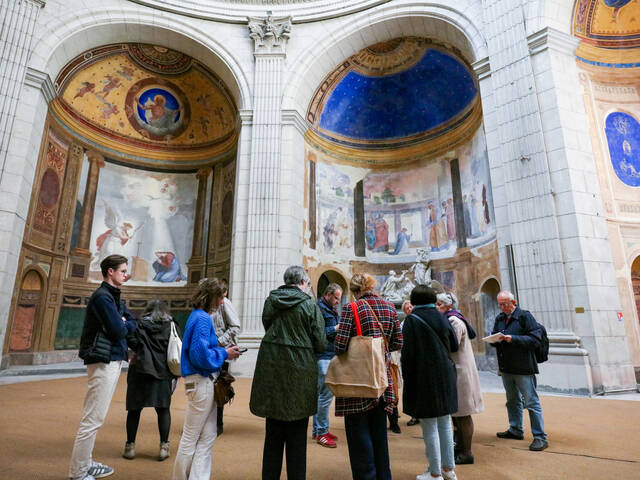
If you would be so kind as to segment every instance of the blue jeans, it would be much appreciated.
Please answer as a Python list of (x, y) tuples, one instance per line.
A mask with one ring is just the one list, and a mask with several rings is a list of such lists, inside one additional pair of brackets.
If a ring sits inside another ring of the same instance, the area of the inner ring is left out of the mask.
[(325, 383), (325, 379), (330, 361), (330, 359), (321, 359), (317, 361), (318, 377), (318, 391), (317, 414), (313, 416), (313, 425), (312, 434), (318, 436), (326, 434), (329, 430), (329, 413), (333, 395), (331, 391)]
[(425, 445), (427, 459), (429, 463), (429, 472), (433, 475), (442, 475), (441, 469), (444, 467), (449, 470), (455, 468), (453, 437), (453, 432), (450, 414), (444, 416), (429, 418), (423, 418), (419, 419)]
[(542, 409), (536, 389), (536, 380), (535, 375), (519, 375), (506, 373), (502, 372), (502, 379), (506, 394), (506, 405), (508, 413), (510, 427), (510, 431), (522, 435), (524, 434), (523, 425), (523, 406), (528, 410), (533, 437), (546, 440), (547, 436), (544, 430), (544, 422), (542, 414)]
[(362, 413), (348, 414), (344, 416), (345, 426), (352, 476), (353, 480), (391, 480), (391, 476), (387, 438), (387, 420), (384, 403), (380, 402), (375, 408)]

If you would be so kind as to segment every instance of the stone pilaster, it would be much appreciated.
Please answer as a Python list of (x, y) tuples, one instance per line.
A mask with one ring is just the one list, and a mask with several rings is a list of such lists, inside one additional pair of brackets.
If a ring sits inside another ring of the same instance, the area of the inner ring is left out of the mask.
[[(560, 177), (556, 173), (566, 161), (561, 153), (565, 125), (552, 134), (550, 126), (558, 124), (546, 110), (550, 98), (556, 94), (552, 75), (545, 75), (538, 69), (540, 61), (531, 56), (539, 53), (543, 39), (527, 38), (522, 7), (506, 0), (483, 0), (490, 72), (479, 62), (474, 66), (479, 73), (497, 223), (503, 288), (512, 288), (506, 253), (507, 246), (512, 245), (518, 292), (518, 299), (523, 308), (529, 309), (549, 331), (551, 343), (550, 361), (542, 365), (540, 383), (559, 390), (587, 393), (604, 385), (592, 375), (591, 364), (601, 356), (597, 348), (584, 348), (576, 330), (579, 323), (585, 320), (578, 312), (592, 310), (599, 302), (588, 295), (590, 281), (575, 290), (576, 264), (584, 265), (586, 252), (579, 247), (580, 233), (568, 234), (567, 226), (576, 221), (575, 199), (559, 194)], [(573, 62), (569, 55), (564, 64)], [(569, 186), (565, 183), (568, 193), (573, 189)], [(576, 242), (568, 241), (574, 235)]]
[[(254, 42), (255, 71), (253, 104), (256, 108), (253, 114), (251, 132), (251, 147), (248, 165), (247, 218), (246, 232), (243, 244), (235, 243), (236, 247), (244, 247), (243, 283), (242, 288), (243, 336), (262, 336), (261, 313), (264, 301), (270, 290), (281, 283), (282, 268), (278, 261), (280, 213), (281, 153), (281, 122), (282, 74), (286, 53), (286, 46), (291, 30), (291, 18), (267, 18), (249, 18), (249, 35)], [(243, 167), (240, 161), (239, 170)]]
[(197, 283), (203, 276), (204, 269), (203, 246), (203, 240), (206, 202), (207, 184), (208, 178), (211, 173), (211, 168), (207, 167), (199, 170), (196, 174), (198, 181), (198, 188), (192, 249), (192, 255), (188, 263), (189, 269), (189, 283)]
[[(46, 3), (42, 0), (13, 0), (0, 2), (0, 103), (0, 345), (4, 345), (4, 340), (13, 288), (18, 265), (18, 260), (27, 213), (37, 154), (26, 161), (21, 153), (29, 143), (32, 131), (14, 131), (14, 127), (16, 116), (26, 117), (30, 112), (29, 107), (41, 101), (33, 97), (27, 98), (23, 96), (27, 65), (31, 55), (35, 24), (40, 10)], [(27, 110), (27, 113), (18, 111), (18, 106), (22, 99), (21, 108)]]

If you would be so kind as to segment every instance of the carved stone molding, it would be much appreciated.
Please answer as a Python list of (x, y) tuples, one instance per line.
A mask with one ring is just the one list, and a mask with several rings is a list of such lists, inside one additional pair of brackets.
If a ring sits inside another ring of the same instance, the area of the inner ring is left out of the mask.
[(248, 17), (249, 36), (254, 40), (254, 55), (284, 55), (286, 52), (286, 45), (291, 33), (292, 20), (292, 16), (277, 18), (273, 18), (270, 14), (266, 18)]

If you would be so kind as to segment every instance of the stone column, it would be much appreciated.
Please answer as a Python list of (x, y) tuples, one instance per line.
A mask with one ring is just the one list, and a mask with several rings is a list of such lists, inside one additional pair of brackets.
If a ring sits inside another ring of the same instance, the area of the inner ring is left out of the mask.
[(188, 263), (189, 269), (189, 283), (196, 283), (202, 278), (204, 269), (203, 244), (204, 223), (205, 218), (207, 183), (208, 178), (211, 172), (211, 168), (207, 167), (199, 169), (196, 175), (198, 182), (198, 190), (195, 217), (193, 238), (192, 251), (192, 256)]
[[(250, 36), (254, 42), (255, 71), (253, 104), (255, 108), (252, 120), (248, 178), (246, 236), (242, 246), (235, 242), (235, 247), (244, 246), (243, 304), (243, 335), (258, 337), (263, 333), (261, 314), (264, 301), (270, 290), (282, 283), (283, 268), (278, 261), (280, 217), (281, 213), (280, 197), (281, 169), (281, 126), (282, 74), (285, 58), (285, 47), (291, 31), (291, 17), (275, 19), (270, 16), (266, 18), (249, 18)], [(239, 162), (239, 172), (242, 177), (242, 163)], [(243, 208), (239, 201), (236, 208)]]
[(87, 280), (89, 273), (89, 267), (91, 259), (90, 242), (100, 171), (105, 166), (104, 157), (98, 153), (91, 151), (87, 151), (86, 156), (89, 162), (89, 167), (83, 199), (83, 209), (80, 221), (78, 236), (76, 245), (71, 253), (70, 260), (70, 267), (69, 276), (75, 279)]
[(558, 163), (566, 162), (558, 148), (562, 144), (563, 128), (551, 135), (548, 127), (556, 122), (542, 108), (555, 95), (552, 75), (546, 78), (536, 74), (526, 33), (523, 8), (508, 0), (482, 0), (490, 65), (490, 74), (481, 61), (476, 63), (476, 72), (481, 71), (480, 81), (498, 234), (502, 283), (504, 288), (510, 288), (505, 249), (512, 244), (520, 304), (546, 325), (552, 343), (550, 362), (541, 365), (540, 383), (560, 390), (579, 393), (590, 393), (600, 382), (592, 376), (588, 354), (596, 358), (601, 355), (597, 348), (583, 348), (575, 332), (577, 322), (583, 320), (574, 317), (580, 309), (591, 310), (599, 301), (590, 294), (591, 287), (589, 279), (576, 290), (574, 278), (578, 265), (585, 265), (579, 230), (570, 235), (567, 227), (577, 220), (574, 212), (577, 198), (570, 198), (574, 190), (569, 184), (566, 195), (558, 196)]

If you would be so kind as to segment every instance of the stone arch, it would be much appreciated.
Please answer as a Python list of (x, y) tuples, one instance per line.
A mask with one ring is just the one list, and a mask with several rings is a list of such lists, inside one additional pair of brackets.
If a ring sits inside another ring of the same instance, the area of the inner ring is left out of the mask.
[(207, 30), (201, 29), (177, 16), (167, 17), (134, 7), (127, 10), (112, 11), (104, 9), (87, 8), (59, 18), (47, 25), (34, 40), (35, 47), (29, 67), (46, 73), (53, 79), (69, 60), (86, 50), (103, 45), (123, 42), (161, 44), (180, 51), (198, 60), (213, 71), (223, 80), (233, 96), (238, 109), (250, 109), (252, 99), (247, 73), (241, 66), (237, 58)]
[(316, 289), (318, 298), (322, 296), (325, 288), (330, 283), (336, 283), (342, 287), (343, 293), (343, 297), (342, 303), (345, 303), (348, 296), (348, 285), (347, 281), (343, 275), (336, 270), (328, 269), (323, 272), (318, 278)]
[[(283, 109), (296, 109), (303, 115), (318, 85), (318, 79), (322, 79), (337, 65), (358, 51), (372, 44), (407, 35), (432, 36), (456, 48), (470, 64), (484, 58), (488, 55), (486, 43), (480, 29), (472, 19), (482, 17), (481, 3), (470, 0), (459, 4), (457, 8), (434, 4), (426, 5), (386, 6), (359, 14), (347, 25), (315, 39), (309, 48), (301, 52), (292, 63), (289, 76), (285, 81), (285, 88), (283, 100)], [(319, 51), (323, 51), (323, 56), (314, 55)]]
[[(478, 336), (482, 337), (490, 334), (493, 327), (495, 316), (500, 313), (496, 298), (501, 288), (500, 283), (497, 278), (492, 276), (484, 280), (478, 293), (479, 305), (479, 317), (483, 319), (482, 323), (478, 322), (483, 331), (478, 331)], [(498, 370), (497, 357), (495, 349), (483, 343), (485, 348), (484, 352), (484, 356), (477, 357), (478, 368), (481, 370)]]
[(7, 352), (15, 354), (28, 353), (36, 350), (40, 332), (42, 314), (47, 292), (47, 274), (39, 265), (29, 265), (25, 269), (21, 278), (17, 301), (10, 323), (10, 332)]

